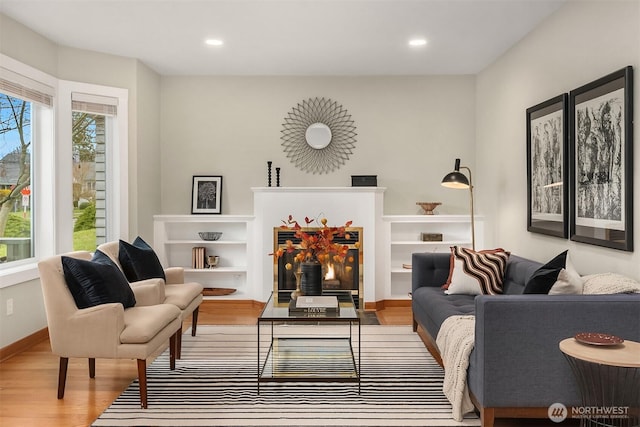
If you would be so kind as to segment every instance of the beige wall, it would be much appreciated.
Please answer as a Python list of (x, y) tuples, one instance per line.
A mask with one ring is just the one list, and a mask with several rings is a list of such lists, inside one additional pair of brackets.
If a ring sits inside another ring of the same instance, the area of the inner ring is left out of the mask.
[[(129, 238), (139, 235), (151, 242), (153, 235), (152, 217), (160, 210), (159, 169), (159, 88), (160, 76), (137, 60), (59, 46), (0, 13), (0, 52), (60, 79), (124, 88), (129, 92)], [(47, 326), (39, 280), (33, 280), (5, 288), (0, 288), (0, 349)], [(5, 316), (6, 301), (13, 298), (14, 312), (12, 316)]]
[(14, 20), (0, 13), (0, 52), (14, 59), (38, 69), (53, 76), (57, 76), (57, 53), (58, 45)]
[(153, 215), (161, 212), (160, 183), (162, 172), (160, 165), (161, 154), (160, 135), (160, 76), (138, 60), (136, 70), (136, 82), (135, 111), (137, 119), (135, 124), (136, 142), (135, 150), (130, 149), (130, 169), (136, 181), (130, 183), (130, 199), (129, 203), (131, 208), (130, 217), (136, 220), (137, 230), (130, 226), (130, 236), (141, 235), (146, 242), (153, 242)]
[[(477, 202), (494, 227), (488, 235), (492, 245), (499, 245), (521, 255), (543, 261), (568, 248), (579, 272), (584, 274), (596, 272), (615, 271), (640, 279), (640, 249), (633, 253), (618, 251), (527, 232), (526, 157), (526, 130), (525, 109), (629, 65), (634, 66), (635, 92), (634, 130), (636, 142), (640, 136), (640, 74), (640, 1), (601, 1), (569, 2), (493, 64), (478, 75), (477, 80)], [(638, 169), (640, 162), (640, 150), (636, 149), (634, 157), (635, 169), (634, 185), (635, 213), (635, 244), (639, 246), (640, 184)]]
[[(39, 280), (30, 280), (13, 286), (0, 288), (0, 349), (43, 328), (47, 325), (42, 294)], [(4, 54), (53, 76), (57, 75), (57, 45), (6, 16), (0, 14), (0, 53)], [(6, 305), (8, 299), (12, 299), (14, 312), (10, 317), (6, 313)]]
[(159, 82), (160, 76), (139, 60), (66, 47), (60, 47), (58, 51), (58, 77), (62, 79), (109, 86), (127, 89), (129, 94), (128, 138), (129, 148), (129, 239), (141, 234), (145, 240), (152, 242), (153, 233), (152, 220), (160, 205), (158, 182), (159, 166)]
[[(192, 175), (223, 175), (222, 212), (228, 214), (252, 214), (253, 208), (251, 187), (267, 186), (267, 161), (273, 161), (273, 167), (281, 167), (281, 186), (350, 186), (351, 175), (378, 175), (378, 186), (387, 187), (384, 210), (386, 214), (412, 214), (420, 212), (417, 201), (440, 201), (444, 203), (438, 210), (443, 213), (467, 212), (468, 193), (444, 189), (439, 184), (443, 176), (452, 169), (455, 157), (460, 157), (473, 168), (475, 124), (475, 78), (471, 76), (427, 76), (423, 77), (162, 77), (161, 122), (162, 158), (162, 212), (168, 214), (190, 213)], [(281, 145), (280, 133), (284, 119), (291, 109), (304, 100), (313, 97), (325, 97), (336, 101), (351, 114), (357, 128), (357, 144), (350, 159), (338, 170), (330, 174), (316, 175), (300, 171), (286, 158)], [(313, 217), (320, 212), (308, 212)]]

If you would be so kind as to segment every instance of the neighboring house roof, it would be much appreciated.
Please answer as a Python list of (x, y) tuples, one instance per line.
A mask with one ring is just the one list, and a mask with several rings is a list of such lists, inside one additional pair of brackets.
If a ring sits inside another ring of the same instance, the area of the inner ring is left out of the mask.
[[(20, 153), (17, 151), (13, 151), (0, 159), (0, 187), (7, 187), (15, 184), (17, 180), (18, 176), (20, 172)], [(30, 155), (28, 152), (27, 157), (27, 162), (30, 163)]]

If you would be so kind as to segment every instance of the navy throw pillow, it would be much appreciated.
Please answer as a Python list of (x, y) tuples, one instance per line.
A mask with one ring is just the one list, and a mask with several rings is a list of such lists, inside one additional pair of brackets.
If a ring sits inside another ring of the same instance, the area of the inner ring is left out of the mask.
[(132, 244), (121, 240), (119, 242), (118, 260), (127, 279), (132, 282), (154, 278), (159, 278), (166, 280), (163, 268), (154, 250), (141, 238), (137, 237)]
[(523, 291), (523, 294), (547, 294), (556, 281), (561, 270), (565, 268), (567, 255), (568, 251), (564, 251), (534, 272), (530, 279), (527, 282)]
[(108, 303), (120, 303), (126, 308), (135, 306), (136, 302), (134, 294), (126, 278), (114, 262), (105, 254), (97, 250), (91, 261), (63, 256), (61, 258), (64, 276), (77, 307), (81, 309)]

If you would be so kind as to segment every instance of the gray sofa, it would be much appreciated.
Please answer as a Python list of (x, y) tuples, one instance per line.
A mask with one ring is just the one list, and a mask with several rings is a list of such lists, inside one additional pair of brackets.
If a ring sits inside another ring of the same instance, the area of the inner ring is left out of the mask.
[(492, 427), (495, 418), (546, 418), (549, 405), (558, 402), (570, 407), (581, 405), (580, 394), (569, 365), (558, 347), (559, 342), (580, 332), (601, 332), (616, 335), (629, 340), (640, 341), (640, 294), (606, 295), (545, 295), (521, 294), (529, 277), (543, 264), (513, 255), (509, 257), (505, 275), (503, 295), (446, 295), (441, 288), (449, 275), (450, 257), (449, 253), (414, 253), (412, 257), (412, 298), (413, 326), (437, 361), (443, 365), (435, 341), (442, 322), (451, 315), (475, 314), (475, 345), (470, 357), (467, 380), (472, 400), (480, 414), (483, 427)]

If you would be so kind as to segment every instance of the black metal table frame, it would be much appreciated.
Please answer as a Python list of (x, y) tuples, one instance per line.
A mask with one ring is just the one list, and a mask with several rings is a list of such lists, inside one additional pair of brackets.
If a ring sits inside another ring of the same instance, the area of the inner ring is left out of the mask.
[(640, 369), (636, 368), (617, 366), (597, 363), (582, 359), (569, 354), (563, 353), (573, 372), (580, 390), (583, 407), (590, 408), (628, 408), (630, 412), (619, 418), (609, 418), (605, 415), (596, 413), (592, 415), (583, 416), (580, 420), (580, 427), (634, 427), (639, 425), (640, 417), (638, 413), (638, 409), (640, 402), (640, 389), (638, 385), (640, 381)]
[[(358, 393), (361, 392), (361, 320), (357, 313), (355, 317), (341, 318), (338, 316), (319, 316), (316, 314), (308, 316), (301, 315), (276, 317), (270, 318), (263, 318), (263, 314), (273, 297), (273, 293), (258, 318), (257, 323), (257, 390), (259, 395), (261, 382), (342, 382), (347, 383), (358, 382)], [(348, 341), (355, 376), (351, 377), (338, 376), (334, 377), (330, 376), (305, 376), (263, 377), (264, 371), (269, 359), (269, 355), (273, 352), (274, 341), (278, 339), (275, 335), (275, 324), (306, 324), (310, 324), (315, 323), (319, 325), (326, 324), (349, 324), (349, 337), (287, 337), (287, 339), (294, 339), (314, 341), (344, 339)], [(261, 358), (261, 324), (270, 323), (270, 343), (263, 362)], [(353, 324), (357, 324), (358, 353), (357, 358), (357, 364), (353, 348)], [(350, 295), (352, 305), (355, 311), (355, 306)]]

